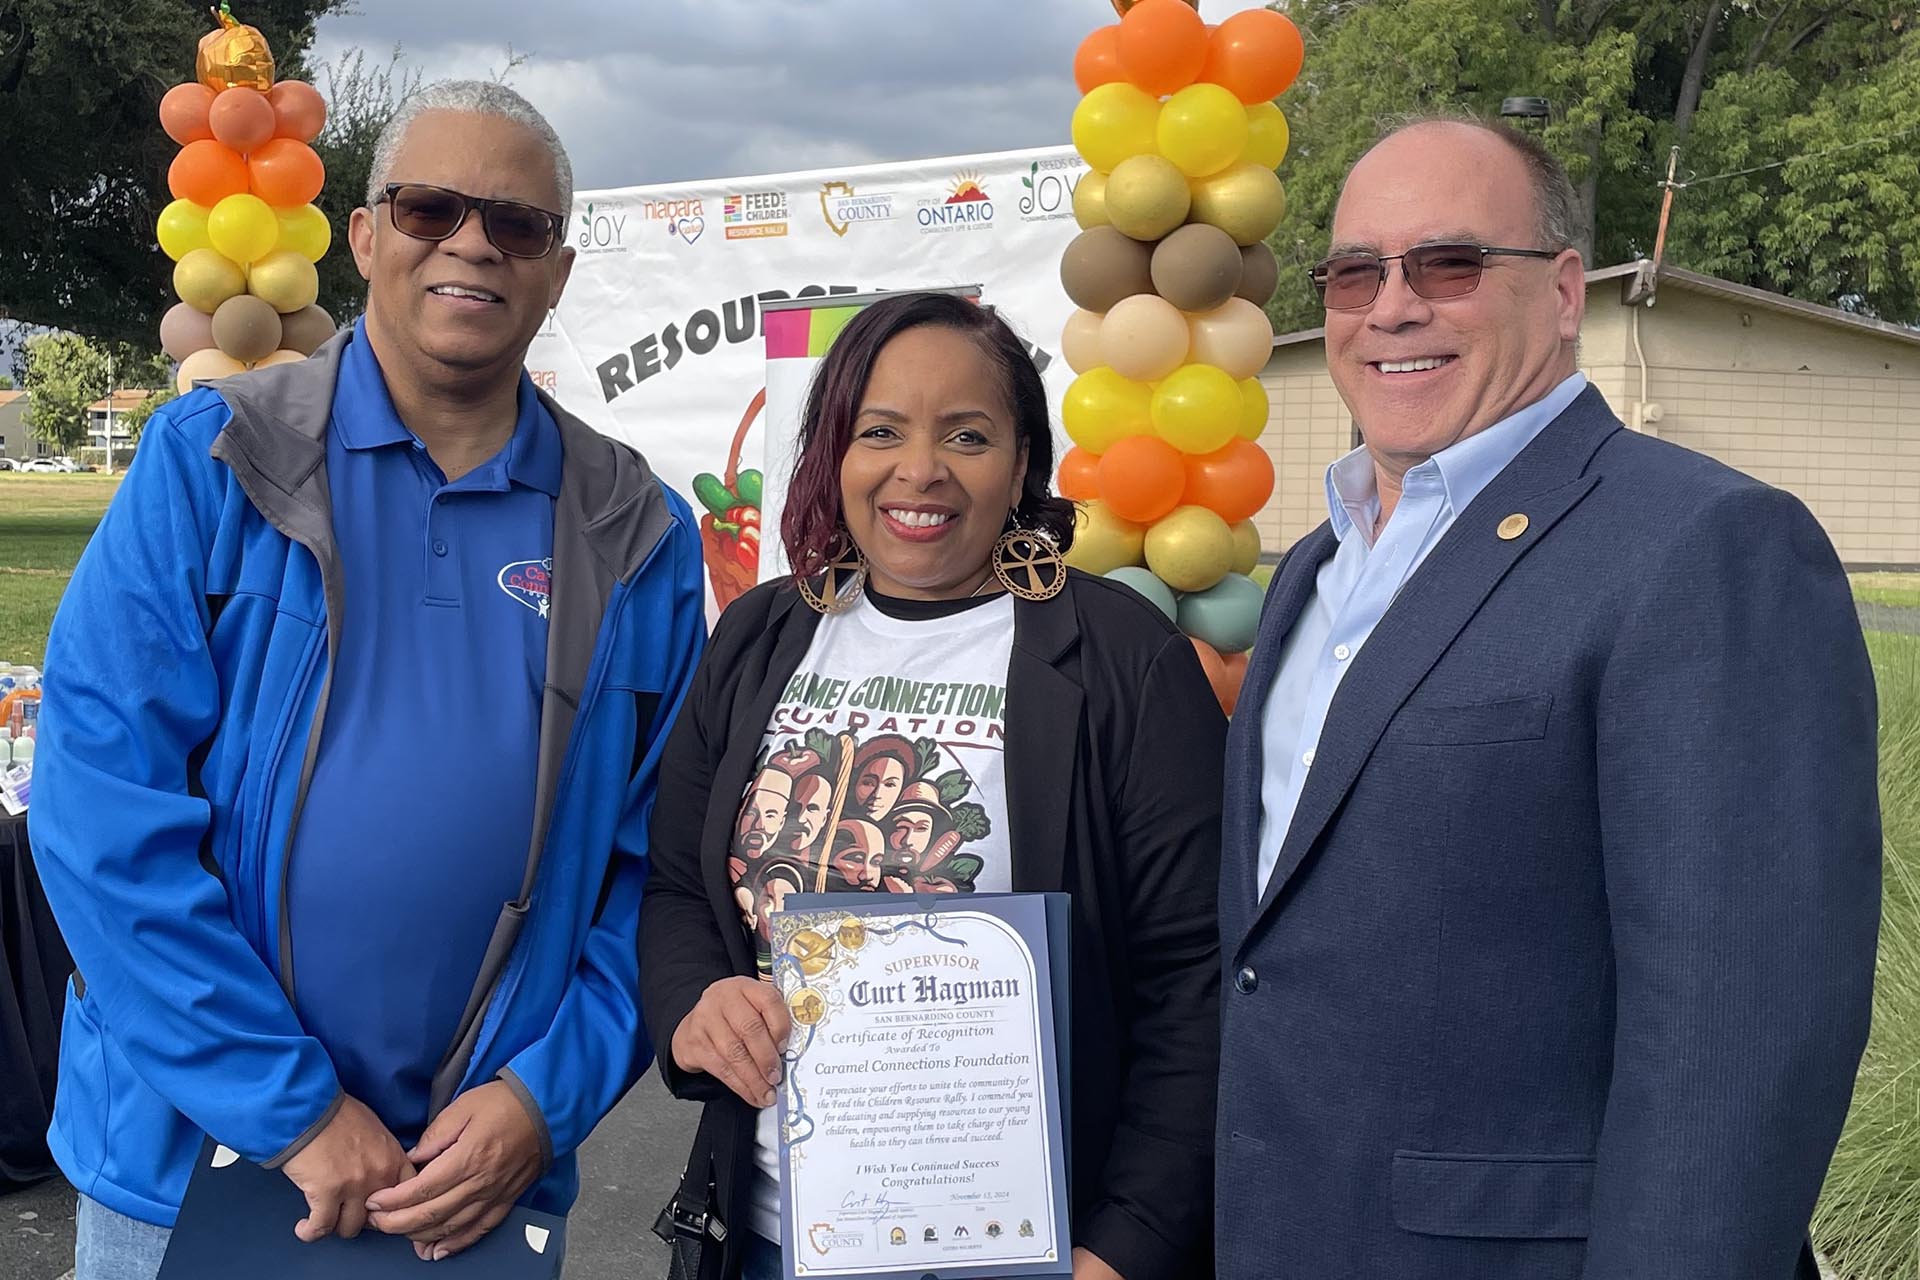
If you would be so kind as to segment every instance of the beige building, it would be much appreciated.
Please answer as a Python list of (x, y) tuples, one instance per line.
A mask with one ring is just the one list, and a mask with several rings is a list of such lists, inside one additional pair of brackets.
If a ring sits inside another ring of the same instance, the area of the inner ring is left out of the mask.
[[(1848, 566), (1920, 568), (1920, 332), (1681, 270), (1662, 268), (1656, 289), (1649, 292), (1650, 265), (1640, 262), (1589, 273), (1580, 367), (1627, 425), (1699, 451), (1799, 496), (1823, 524)], [(1323, 474), (1327, 463), (1358, 443), (1351, 420), (1325, 370), (1322, 330), (1280, 336), (1262, 379), (1269, 391), (1272, 416), (1262, 441), (1276, 464), (1276, 493), (1257, 521), (1268, 552), (1280, 551), (1326, 518)]]

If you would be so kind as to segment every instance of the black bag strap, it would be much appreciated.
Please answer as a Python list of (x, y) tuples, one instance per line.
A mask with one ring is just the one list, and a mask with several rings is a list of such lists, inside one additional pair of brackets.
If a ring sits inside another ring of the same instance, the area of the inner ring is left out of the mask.
[(722, 1102), (704, 1107), (680, 1185), (653, 1225), (654, 1234), (671, 1247), (680, 1239), (724, 1249), (729, 1229), (715, 1206), (715, 1177), (716, 1161), (727, 1120), (726, 1108)]

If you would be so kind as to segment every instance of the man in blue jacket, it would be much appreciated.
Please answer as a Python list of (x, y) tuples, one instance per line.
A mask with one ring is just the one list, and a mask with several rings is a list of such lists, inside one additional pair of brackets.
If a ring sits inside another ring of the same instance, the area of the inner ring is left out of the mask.
[(1880, 884), (1873, 680), (1845, 575), (1820, 527), (1800, 501), (1698, 455), (1625, 428), (1576, 367), (1586, 289), (1566, 173), (1536, 141), (1498, 127), (1430, 121), (1391, 135), (1354, 166), (1337, 205), (1330, 256), (1314, 275), (1326, 308), (1327, 363), (1365, 443), (1328, 469), (1329, 520), (1293, 547), (1276, 571), (1228, 746), (1222, 877), (1223, 1035), (1218, 1130), (1218, 1276), (1240, 1280), (1818, 1280), (1806, 1228), (1846, 1111), (1869, 1019)]
[(520, 1203), (565, 1213), (578, 1189), (573, 1151), (652, 1060), (637, 1014), (636, 928), (658, 751), (704, 642), (698, 535), (688, 508), (630, 450), (593, 432), (535, 390), (521, 365), (529, 342), (567, 281), (571, 168), (553, 130), (524, 99), (496, 85), (454, 82), (419, 94), (383, 136), (349, 240), (370, 292), (365, 319), (304, 361), (198, 388), (153, 416), (135, 464), (78, 567), (52, 631), (31, 830), (38, 866), (77, 965), (67, 1006), (51, 1147), (80, 1194), (76, 1280), (154, 1276), (203, 1135), (288, 1176), (308, 1198), (302, 1240), (374, 1228), (411, 1237), (424, 1258), (465, 1249)]

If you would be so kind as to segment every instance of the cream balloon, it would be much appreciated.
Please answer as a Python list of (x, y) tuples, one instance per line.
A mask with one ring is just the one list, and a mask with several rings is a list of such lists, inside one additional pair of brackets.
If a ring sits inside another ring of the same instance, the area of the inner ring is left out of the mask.
[(176, 388), (183, 395), (192, 390), (195, 382), (215, 380), (245, 371), (246, 366), (216, 348), (206, 348), (189, 354), (180, 364), (176, 377)]
[(1062, 331), (1062, 353), (1069, 367), (1077, 374), (1084, 374), (1102, 364), (1100, 338), (1102, 314), (1077, 308), (1069, 317)]
[(1099, 328), (1099, 347), (1103, 362), (1126, 377), (1141, 382), (1158, 381), (1187, 362), (1190, 338), (1186, 317), (1170, 303), (1154, 294), (1138, 294), (1119, 301), (1106, 314)]
[(251, 365), (251, 369), (257, 370), (269, 368), (283, 364), (298, 362), (307, 358), (296, 350), (281, 349), (273, 352)]
[(1247, 300), (1235, 296), (1218, 308), (1189, 317), (1191, 359), (1194, 363), (1212, 365), (1225, 371), (1237, 381), (1255, 377), (1264, 367), (1272, 353), (1273, 329), (1264, 311)]

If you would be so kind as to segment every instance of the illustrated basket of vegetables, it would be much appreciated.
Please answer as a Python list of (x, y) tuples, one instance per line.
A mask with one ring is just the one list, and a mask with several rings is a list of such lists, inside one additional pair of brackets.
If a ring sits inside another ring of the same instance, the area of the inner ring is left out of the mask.
[(767, 403), (764, 388), (754, 396), (741, 420), (732, 441), (724, 476), (702, 473), (691, 481), (696, 498), (706, 510), (700, 520), (703, 548), (711, 586), (718, 607), (723, 609), (757, 583), (761, 531), (762, 473), (755, 469), (740, 470), (741, 452), (748, 431)]

